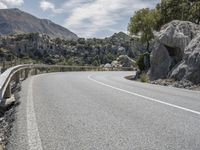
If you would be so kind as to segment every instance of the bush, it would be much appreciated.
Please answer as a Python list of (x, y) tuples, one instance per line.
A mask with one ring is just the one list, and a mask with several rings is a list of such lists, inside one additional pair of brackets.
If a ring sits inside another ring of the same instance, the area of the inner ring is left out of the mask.
[(55, 65), (57, 63), (50, 57), (46, 57), (48, 58), (45, 58), (44, 62), (47, 64), (51, 65)]
[(93, 66), (99, 66), (100, 65), (98, 61), (96, 60), (95, 59), (92, 63)]
[(143, 82), (148, 82), (149, 80), (149, 79), (148, 75), (143, 73), (143, 74), (140, 75), (140, 81)]

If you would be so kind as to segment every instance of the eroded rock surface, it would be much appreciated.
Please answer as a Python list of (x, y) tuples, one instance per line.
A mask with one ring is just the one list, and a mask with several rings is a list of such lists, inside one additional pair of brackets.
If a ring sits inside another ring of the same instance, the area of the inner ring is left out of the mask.
[(177, 80), (181, 80), (186, 79), (194, 83), (200, 83), (200, 43), (199, 45), (200, 37), (200, 26), (190, 22), (186, 21), (179, 21), (175, 20), (163, 26), (160, 32), (156, 33), (156, 41), (152, 52), (150, 58), (151, 63), (151, 67), (149, 71), (150, 79), (152, 80), (168, 78), (169, 77), (174, 78)]
[(171, 75), (169, 76), (176, 79), (177, 80), (179, 80), (186, 79), (193, 82), (194, 83), (200, 83), (200, 34), (195, 38), (194, 38), (186, 48), (185, 51), (183, 60), (180, 65), (179, 65), (173, 70)]
[(119, 68), (123, 67), (127, 68), (134, 67), (136, 66), (136, 62), (132, 59), (126, 55), (120, 55), (116, 60), (112, 61), (111, 66), (114, 68)]

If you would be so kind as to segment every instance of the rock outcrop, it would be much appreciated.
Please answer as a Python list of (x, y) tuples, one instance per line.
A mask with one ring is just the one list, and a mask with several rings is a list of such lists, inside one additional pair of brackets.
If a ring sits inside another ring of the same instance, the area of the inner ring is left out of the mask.
[(115, 68), (123, 67), (127, 68), (136, 66), (136, 62), (132, 59), (126, 55), (121, 55), (116, 59), (118, 60), (113, 61), (111, 64), (112, 67)]
[[(92, 38), (90, 39), (79, 38), (78, 40), (65, 40), (57, 38), (55, 39), (50, 38), (47, 34), (29, 33), (31, 34), (14, 35), (4, 36), (0, 36), (0, 59), (10, 61), (10, 59), (18, 57), (23, 59), (24, 58), (30, 58), (34, 60), (41, 60), (42, 62), (50, 64), (61, 63), (72, 65), (72, 64), (77, 65), (86, 65), (84, 64), (98, 66), (102, 64), (110, 63), (115, 60), (118, 56), (122, 55), (126, 55), (131, 59), (135, 58), (142, 53), (141, 48), (142, 48), (142, 44), (135, 40), (133, 40), (127, 35), (123, 33), (115, 34), (109, 38), (101, 39)], [(12, 57), (7, 58), (10, 54)], [(128, 66), (125, 62), (124, 66)], [(136, 47), (132, 47), (133, 44)]]
[(112, 65), (108, 63), (104, 65), (104, 68), (112, 68)]
[(176, 80), (180, 80), (185, 79), (191, 81), (196, 84), (199, 83), (200, 83), (200, 34), (195, 38), (194, 38), (186, 48), (185, 50), (185, 54), (183, 60), (172, 72), (170, 76), (171, 78), (175, 78)]
[(135, 61), (126, 55), (122, 55), (118, 57), (117, 60), (122, 67), (132, 67), (137, 63)]
[(200, 82), (199, 65), (198, 67), (200, 60), (200, 46), (199, 42), (200, 38), (200, 26), (190, 22), (186, 21), (177, 21), (177, 20), (169, 23), (163, 26), (160, 32), (156, 34), (156, 40), (153, 51), (152, 52), (150, 57), (151, 67), (149, 71), (150, 78), (151, 80), (162, 79), (170, 77), (174, 78), (178, 80), (187, 79), (193, 82)]

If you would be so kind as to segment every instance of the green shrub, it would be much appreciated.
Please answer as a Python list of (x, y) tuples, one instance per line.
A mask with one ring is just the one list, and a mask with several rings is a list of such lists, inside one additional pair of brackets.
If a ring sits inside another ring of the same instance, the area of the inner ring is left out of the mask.
[(140, 75), (140, 81), (143, 82), (148, 82), (149, 80), (149, 79), (148, 75), (143, 73), (143, 74)]

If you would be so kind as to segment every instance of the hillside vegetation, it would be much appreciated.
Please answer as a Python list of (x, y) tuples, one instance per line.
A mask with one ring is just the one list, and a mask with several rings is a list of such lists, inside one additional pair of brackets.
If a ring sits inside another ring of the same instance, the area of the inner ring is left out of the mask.
[(115, 60), (121, 55), (127, 55), (131, 58), (136, 58), (145, 51), (145, 47), (139, 42), (137, 38), (132, 38), (124, 33), (120, 32), (110, 37), (102, 39), (91, 38), (91, 39), (80, 38), (76, 40), (66, 40), (58, 38), (54, 39), (50, 38), (48, 35), (35, 33), (15, 35), (2, 37), (0, 39), (0, 55), (2, 59), (7, 60), (12, 60), (17, 58), (24, 59), (30, 58), (31, 59), (42, 63), (53, 64), (80, 65), (91, 65), (98, 66), (102, 64), (110, 64)]

